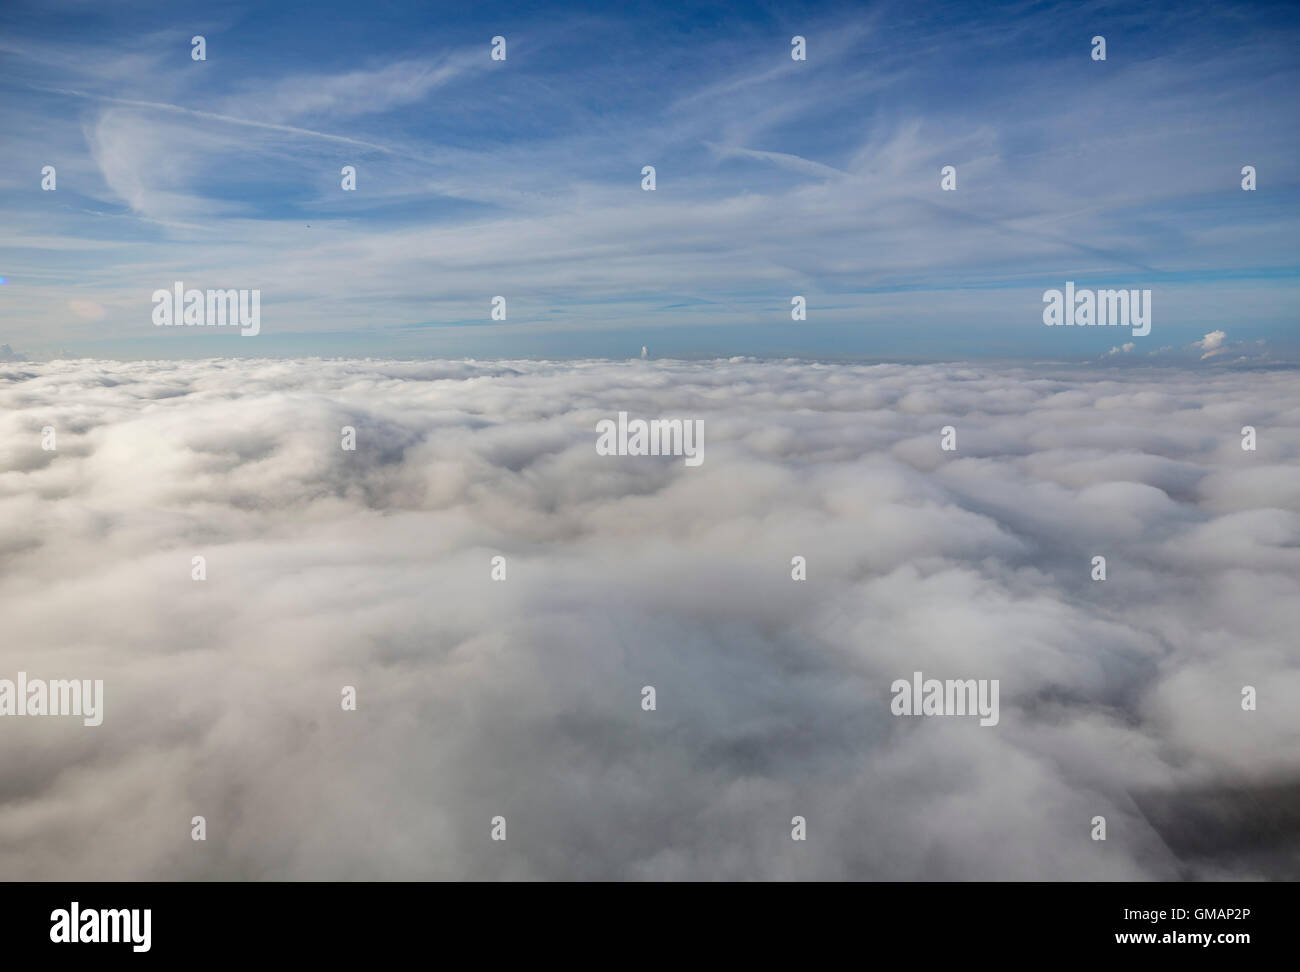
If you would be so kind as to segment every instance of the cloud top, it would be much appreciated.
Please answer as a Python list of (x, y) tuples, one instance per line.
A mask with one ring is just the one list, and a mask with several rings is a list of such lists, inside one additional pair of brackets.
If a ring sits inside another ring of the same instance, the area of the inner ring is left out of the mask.
[[(705, 362), (78, 361), (0, 366), (0, 676), (103, 678), (106, 716), (99, 729), (52, 719), (0, 718), (0, 873), (15, 879), (685, 878), (1072, 879), (1295, 876), (1297, 857), (1280, 836), (1261, 860), (1221, 843), (1189, 857), (1149, 802), (1215, 787), (1271, 787), (1300, 775), (1295, 631), (1300, 624), (1300, 387), (1292, 370), (1198, 373), (1166, 368), (1084, 377), (1085, 371), (734, 361)], [(918, 670), (932, 677), (1000, 679), (1001, 722), (891, 716), (889, 684)], [(596, 455), (596, 422), (618, 414), (704, 420), (707, 460)], [(191, 816), (207, 817), (208, 841), (190, 841)], [(1105, 845), (1088, 837), (1095, 815), (1109, 821)], [(790, 840), (792, 816), (807, 818), (808, 841)], [(494, 815), (508, 819), (506, 843), (489, 839)], [(342, 686), (357, 687), (358, 710), (341, 711)], [(1107, 557), (1107, 581), (1089, 579), (1093, 556)], [(956, 427), (957, 451), (939, 449), (942, 426)], [(1258, 710), (1241, 710), (1244, 685), (1258, 688)], [(355, 453), (339, 448), (343, 425), (357, 429)], [(1242, 426), (1257, 428), (1257, 451), (1241, 450)], [(807, 581), (791, 580), (792, 557), (807, 558)], [(492, 581), (490, 559), (506, 557), (507, 580)], [(191, 558), (202, 555), (208, 579), (191, 580)], [(656, 687), (657, 710), (640, 708), (645, 685)], [(57, 429), (57, 450), (40, 448), (44, 427)]]

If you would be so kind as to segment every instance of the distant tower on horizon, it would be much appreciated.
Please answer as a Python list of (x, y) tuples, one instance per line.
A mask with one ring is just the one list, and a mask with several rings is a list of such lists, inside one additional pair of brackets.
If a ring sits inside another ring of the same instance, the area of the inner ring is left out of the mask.
[(647, 347), (643, 346), (641, 350), (641, 359), (647, 359)]

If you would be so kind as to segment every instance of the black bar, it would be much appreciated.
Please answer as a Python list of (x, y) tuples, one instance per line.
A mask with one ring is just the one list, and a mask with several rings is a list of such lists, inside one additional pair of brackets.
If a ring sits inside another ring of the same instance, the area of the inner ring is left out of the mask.
[[(305, 960), (369, 959), (406, 952), (447, 959), (465, 948), (478, 958), (519, 954), (539, 961), (564, 955), (612, 960), (659, 956), (666, 963), (713, 954), (733, 960), (748, 953), (761, 960), (776, 948), (811, 955), (890, 956), (925, 963), (943, 956), (981, 961), (1094, 954), (1185, 957), (1199, 952), (1219, 959), (1292, 953), (1295, 946), (1296, 888), (1286, 883), (1117, 884), (974, 883), (956, 884), (713, 884), (181, 883), (0, 883), (0, 912), (7, 958), (37, 957), (81, 961), (114, 957), (137, 961), (258, 958)], [(136, 952), (131, 941), (54, 943), (54, 914), (76, 902), (80, 912), (103, 909), (149, 909), (149, 951)], [(1177, 935), (1246, 935), (1249, 941), (1190, 943)], [(1124, 934), (1155, 935), (1152, 942), (1117, 941)]]

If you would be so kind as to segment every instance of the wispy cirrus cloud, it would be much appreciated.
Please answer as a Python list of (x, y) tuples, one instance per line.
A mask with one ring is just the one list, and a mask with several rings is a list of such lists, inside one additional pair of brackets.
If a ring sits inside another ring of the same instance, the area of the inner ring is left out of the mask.
[[(678, 349), (705, 340), (712, 350), (786, 351), (801, 345), (827, 352), (988, 353), (1096, 358), (1115, 342), (1100, 333), (1053, 345), (1035, 328), (1037, 294), (1068, 279), (1157, 287), (1163, 342), (1182, 347), (1227, 319), (1241, 320), (1241, 340), (1295, 344), (1288, 308), (1300, 259), (1292, 200), (1299, 186), (1293, 152), (1295, 59), (1281, 40), (1298, 30), (1288, 17), (1188, 18), (1160, 8), (1136, 18), (1118, 7), (1096, 8), (1112, 35), (1111, 59), (1095, 64), (1069, 40), (1089, 17), (1065, 7), (957, 15), (924, 25), (883, 4), (872, 9), (737, 13), (729, 24), (684, 24), (681, 37), (640, 30), (635, 13), (489, 24), (475, 16), (452, 30), (412, 22), (397, 45), (393, 27), (340, 38), (329, 25), (304, 31), (298, 55), (274, 45), (274, 30), (238, 21), (129, 37), (46, 39), (38, 12), (19, 17), (0, 40), (12, 52), (33, 32), (42, 40), (21, 70), (0, 75), (12, 98), (0, 110), (17, 149), (15, 169), (0, 175), (11, 241), (5, 311), (17, 341), (49, 347), (80, 341), (156, 342), (141, 311), (148, 294), (183, 271), (264, 289), (277, 335), (365, 335), (375, 351), (401, 351), (399, 336), (425, 325), (483, 320), (487, 298), (506, 292), (522, 326), (561, 333), (679, 328)], [(109, 309), (93, 330), (60, 312), (71, 289)], [(795, 293), (815, 309), (802, 333), (778, 334)], [(32, 173), (58, 162), (59, 194), (34, 194)], [(211, 60), (188, 60), (189, 30), (210, 32)], [(1258, 193), (1240, 192), (1237, 172), (1248, 161), (1264, 175)], [(56, 236), (64, 241), (53, 260), (23, 242)], [(490, 61), (488, 39), (509, 34), (509, 60)], [(660, 172), (656, 193), (641, 193), (639, 171), (650, 163)], [(807, 36), (809, 61), (789, 60), (791, 34)], [(340, 190), (342, 165), (358, 166), (358, 192)], [(710, 316), (655, 310), (705, 300)], [(939, 190), (942, 165), (958, 168), (958, 191)], [(115, 239), (119, 256), (97, 246)]]

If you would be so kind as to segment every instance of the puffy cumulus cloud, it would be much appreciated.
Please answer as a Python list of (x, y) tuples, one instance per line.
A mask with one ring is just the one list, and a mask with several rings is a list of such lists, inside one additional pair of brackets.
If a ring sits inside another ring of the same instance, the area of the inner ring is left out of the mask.
[[(1296, 821), (1281, 810), (1300, 772), (1300, 657), (1300, 386), (1293, 371), (1124, 370), (1123, 374), (730, 360), (710, 362), (57, 362), (0, 368), (0, 676), (103, 678), (105, 719), (0, 718), (0, 873), (14, 879), (682, 878), (1077, 879), (1297, 876)], [(890, 684), (918, 670), (934, 678), (998, 678), (1001, 722), (892, 716)], [(597, 456), (595, 423), (618, 413), (704, 420), (704, 459)], [(207, 842), (190, 841), (191, 816), (207, 817)], [(505, 844), (489, 840), (493, 815), (509, 822)], [(357, 687), (358, 711), (340, 709), (342, 686)], [(1258, 450), (1241, 450), (1242, 425), (1257, 427)], [(793, 816), (807, 818), (808, 841), (790, 840)], [(957, 451), (940, 450), (942, 426), (956, 427)], [(342, 426), (356, 427), (356, 452), (339, 448)], [(1108, 580), (1089, 579), (1095, 555), (1107, 557)], [(1258, 711), (1242, 711), (1244, 685), (1258, 689)], [(807, 557), (807, 581), (791, 580), (793, 556)], [(1107, 818), (1107, 842), (1089, 839), (1096, 815)], [(641, 710), (644, 685), (656, 687), (657, 711)], [(506, 557), (507, 580), (490, 579), (494, 555)], [(195, 555), (207, 558), (207, 580), (190, 579)], [(57, 451), (41, 450), (44, 427), (56, 428)]]
[(1222, 330), (1216, 330), (1205, 334), (1203, 338), (1192, 343), (1191, 347), (1200, 349), (1204, 352), (1200, 357), (1204, 360), (1226, 353), (1233, 347), (1229, 344), (1225, 346), (1226, 332)]
[(1221, 347), (1226, 337), (1226, 333), (1222, 330), (1216, 330), (1206, 334), (1203, 338), (1193, 343), (1193, 346), (1198, 347), (1205, 351), (1212, 351)]

